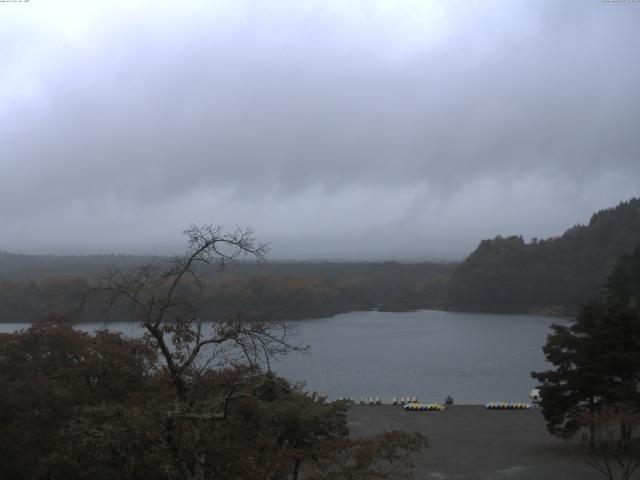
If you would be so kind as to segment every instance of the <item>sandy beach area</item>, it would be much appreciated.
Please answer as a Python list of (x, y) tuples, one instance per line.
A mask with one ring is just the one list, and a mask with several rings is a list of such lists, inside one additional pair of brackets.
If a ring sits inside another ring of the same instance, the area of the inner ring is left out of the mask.
[(606, 478), (589, 466), (564, 442), (553, 437), (546, 431), (543, 416), (539, 410), (487, 410), (482, 406), (455, 405), (442, 412), (418, 412), (404, 411), (402, 407), (386, 406), (355, 406), (350, 409), (348, 415), (350, 431), (354, 436), (367, 436), (391, 430), (401, 430), (421, 433), (427, 437), (429, 446), (413, 457), (416, 479), (469, 480), (509, 479), (546, 480), (594, 480)]

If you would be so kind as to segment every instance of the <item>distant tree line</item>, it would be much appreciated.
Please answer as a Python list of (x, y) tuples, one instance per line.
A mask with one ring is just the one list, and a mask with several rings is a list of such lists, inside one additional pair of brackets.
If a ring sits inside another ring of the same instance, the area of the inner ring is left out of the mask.
[(613, 208), (600, 211), (593, 215), (587, 226), (578, 225), (568, 230), (560, 237), (543, 240), (533, 239), (528, 243), (520, 236), (497, 237), (492, 240), (484, 240), (470, 256), (456, 268), (450, 280), (448, 307), (453, 308), (483, 310), (561, 313), (572, 314), (578, 305), (599, 298), (604, 289), (607, 277), (620, 256), (631, 251), (640, 241), (640, 199), (632, 199)]
[[(240, 264), (217, 276), (204, 269), (211, 281), (202, 289), (193, 281), (185, 281), (181, 288), (198, 294), (198, 302), (208, 316), (223, 317), (239, 310), (252, 317), (297, 319), (327, 316), (353, 310), (379, 309), (398, 311), (425, 308), (442, 308), (446, 300), (448, 279), (453, 268), (451, 264), (430, 263), (408, 264), (387, 262), (383, 263), (322, 263), (268, 264), (259, 270)], [(80, 305), (84, 308), (81, 320), (103, 321), (107, 318), (103, 303), (92, 297), (88, 303), (83, 300), (94, 284), (89, 277), (44, 277), (35, 274), (36, 280), (0, 279), (0, 322), (31, 322), (39, 320), (52, 311), (74, 317), (78, 317)], [(130, 312), (123, 307), (110, 311), (110, 321), (130, 321)], [(103, 265), (96, 273), (109, 271)], [(157, 264), (161, 265), (168, 259), (157, 259)]]
[[(632, 199), (615, 207), (595, 213), (587, 226), (576, 225), (558, 237), (526, 241), (520, 236), (498, 236), (491, 240), (484, 240), (461, 264), (432, 262), (412, 263), (386, 262), (270, 262), (257, 271), (242, 261), (227, 271), (203, 270), (212, 280), (200, 297), (204, 309), (211, 315), (224, 315), (240, 307), (248, 315), (294, 319), (326, 316), (352, 310), (376, 309), (398, 311), (431, 308), (439, 309), (561, 314), (573, 315), (579, 305), (599, 297), (617, 259), (640, 242), (640, 199)], [(118, 256), (36, 256), (16, 255), (0, 251), (0, 322), (23, 322), (34, 321), (52, 311), (68, 313), (81, 302), (84, 294), (91, 286), (91, 279), (116, 267), (129, 268), (152, 261), (152, 257)], [(101, 322), (105, 314), (96, 305), (84, 304), (90, 318)], [(128, 320), (128, 311), (112, 311), (112, 320)], [(169, 259), (161, 256), (153, 261), (160, 265)], [(184, 289), (199, 287), (185, 283)]]

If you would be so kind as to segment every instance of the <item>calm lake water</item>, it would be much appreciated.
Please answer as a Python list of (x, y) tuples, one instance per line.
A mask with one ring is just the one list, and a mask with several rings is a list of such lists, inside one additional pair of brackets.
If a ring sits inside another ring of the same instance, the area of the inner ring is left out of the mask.
[(324, 319), (310, 320), (300, 323), (301, 340), (311, 346), (310, 355), (284, 359), (274, 368), (291, 380), (306, 379), (307, 388), (333, 397), (359, 397), (379, 396), (388, 401), (393, 397), (414, 396), (426, 401), (441, 401), (450, 394), (457, 403), (484, 403), (491, 400), (526, 401), (535, 383), (530, 377), (530, 371), (548, 368), (541, 349), (552, 323), (559, 322), (557, 318), (538, 316), (484, 314), (434, 311), (400, 313), (376, 312), (353, 312)]
[[(491, 400), (527, 401), (529, 392), (535, 385), (529, 372), (548, 368), (541, 349), (551, 324), (563, 320), (543, 316), (486, 314), (432, 311), (392, 313), (384, 312), (351, 312), (328, 318), (298, 321), (298, 341), (311, 346), (308, 354), (290, 354), (271, 364), (274, 370), (291, 381), (305, 381), (308, 390), (314, 390), (331, 398), (379, 396), (387, 402), (396, 397), (416, 396), (422, 401), (441, 401), (450, 394), (457, 403), (484, 403)], [(137, 334), (136, 328), (128, 324), (112, 324), (111, 328), (130, 335)], [(1, 324), (0, 331), (12, 331), (25, 325)], [(92, 330), (104, 326), (88, 324), (82, 328)]]

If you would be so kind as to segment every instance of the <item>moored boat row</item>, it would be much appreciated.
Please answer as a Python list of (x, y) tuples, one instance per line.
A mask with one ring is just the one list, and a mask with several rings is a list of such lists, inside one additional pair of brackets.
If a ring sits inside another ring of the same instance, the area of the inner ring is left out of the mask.
[[(445, 402), (422, 403), (415, 397), (401, 397), (399, 401), (394, 397), (391, 403), (394, 406), (402, 406), (405, 410), (414, 411), (441, 411), (446, 410), (447, 406), (453, 405), (453, 399), (448, 396)], [(487, 410), (527, 410), (531, 409), (531, 404), (523, 402), (491, 401), (484, 405)], [(351, 406), (359, 404), (361, 406), (378, 406), (385, 405), (380, 396), (370, 396), (367, 401), (364, 396), (360, 398), (358, 403), (352, 398), (338, 398), (338, 401), (342, 401)]]
[(409, 411), (442, 411), (446, 410), (446, 406), (441, 403), (421, 404), (423, 403), (407, 403), (403, 408)]
[(486, 409), (508, 410), (513, 409), (525, 409), (527, 410), (531, 408), (530, 404), (522, 402), (498, 402), (492, 401), (485, 405)]

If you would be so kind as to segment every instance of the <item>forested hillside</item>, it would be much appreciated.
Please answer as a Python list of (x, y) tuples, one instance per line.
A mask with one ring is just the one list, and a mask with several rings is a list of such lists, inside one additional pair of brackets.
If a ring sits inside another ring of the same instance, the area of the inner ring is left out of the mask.
[[(241, 312), (252, 317), (293, 319), (326, 316), (347, 311), (377, 308), (396, 311), (425, 308), (442, 308), (445, 304), (448, 280), (455, 265), (429, 262), (410, 264), (392, 262), (370, 263), (336, 263), (328, 262), (281, 263), (275, 262), (256, 267), (255, 263), (241, 263), (220, 272), (213, 268), (203, 272), (208, 280), (203, 291), (198, 294), (202, 309), (209, 318), (219, 318)], [(149, 257), (107, 256), (67, 257), (11, 255), (0, 253), (0, 322), (31, 322), (45, 317), (52, 312), (69, 315), (75, 318), (95, 279), (116, 266), (125, 270), (150, 261)], [(90, 296), (83, 307), (81, 321), (102, 321), (106, 319), (105, 302)], [(117, 308), (111, 311), (111, 320), (129, 320), (129, 312)], [(194, 296), (199, 286), (185, 282), (185, 288), (192, 289)], [(167, 258), (157, 258), (154, 263), (161, 265)]]
[[(204, 310), (212, 317), (231, 314), (240, 310), (252, 316), (296, 319), (330, 315), (351, 310), (378, 308), (397, 311), (426, 308), (441, 308), (466, 310), (571, 314), (576, 306), (601, 296), (606, 279), (618, 258), (640, 244), (640, 199), (632, 199), (615, 207), (595, 213), (587, 225), (576, 225), (559, 237), (527, 242), (520, 236), (501, 237), (482, 241), (474, 252), (461, 264), (429, 262), (410, 264), (394, 262), (365, 263), (315, 262), (272, 262), (259, 267), (252, 263), (241, 263), (221, 272), (213, 268), (205, 272), (208, 282), (200, 298)], [(126, 269), (151, 261), (151, 257), (121, 256), (37, 256), (15, 255), (0, 251), (0, 322), (25, 322), (37, 320), (52, 312), (73, 314), (95, 279), (115, 267)], [(105, 313), (96, 306), (85, 305), (84, 321), (101, 321)], [(115, 319), (127, 319), (127, 312), (115, 310)], [(161, 257), (154, 260), (159, 265), (169, 259)]]
[(562, 236), (543, 240), (532, 239), (528, 244), (521, 236), (497, 237), (492, 240), (483, 240), (475, 251), (457, 267), (451, 279), (449, 303), (449, 308), (501, 311), (535, 311), (551, 313), (572, 313), (577, 305), (599, 297), (603, 290), (606, 280), (617, 260), (621, 255), (632, 251), (640, 242), (640, 198), (634, 198), (613, 208), (603, 210), (594, 214), (587, 225), (576, 225), (565, 232)]

